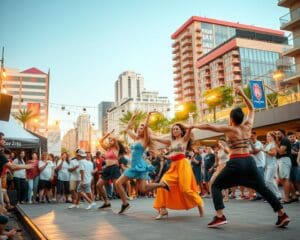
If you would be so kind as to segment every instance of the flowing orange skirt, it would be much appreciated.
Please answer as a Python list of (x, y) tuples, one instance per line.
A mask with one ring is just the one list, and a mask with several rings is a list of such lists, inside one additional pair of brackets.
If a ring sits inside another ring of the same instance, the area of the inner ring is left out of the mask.
[(163, 182), (165, 182), (169, 185), (170, 191), (168, 191), (162, 188), (157, 188), (157, 195), (153, 206), (155, 209), (166, 208), (178, 210), (187, 210), (193, 208), (197, 206), (203, 205), (203, 202), (197, 191), (198, 190), (197, 185), (192, 169), (190, 162), (185, 158), (177, 161), (173, 161), (170, 166), (169, 170), (165, 173), (161, 180)]

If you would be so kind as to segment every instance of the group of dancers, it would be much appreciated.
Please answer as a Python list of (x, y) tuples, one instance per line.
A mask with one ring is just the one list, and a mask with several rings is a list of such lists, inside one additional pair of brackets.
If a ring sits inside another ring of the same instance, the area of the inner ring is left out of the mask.
[[(204, 203), (198, 193), (197, 185), (190, 162), (185, 156), (187, 150), (191, 140), (191, 133), (193, 128), (218, 132), (224, 134), (229, 145), (230, 159), (214, 177), (211, 183), (211, 192), (216, 214), (213, 219), (208, 225), (208, 227), (216, 227), (228, 223), (223, 212), (224, 207), (222, 191), (235, 186), (244, 186), (254, 189), (266, 199), (278, 215), (278, 219), (275, 225), (278, 227), (286, 227), (290, 221), (281, 204), (274, 194), (266, 186), (264, 181), (259, 173), (254, 160), (249, 152), (248, 143), (250, 138), (254, 120), (254, 109), (252, 103), (246, 96), (240, 87), (236, 87), (235, 92), (244, 99), (249, 111), (248, 116), (245, 117), (242, 109), (238, 107), (233, 109), (230, 113), (230, 121), (229, 125), (221, 125), (199, 124), (187, 126), (180, 123), (175, 123), (171, 129), (171, 133), (169, 138), (163, 138), (152, 133), (148, 126), (149, 120), (153, 112), (149, 112), (144, 123), (140, 124), (135, 133), (132, 129), (136, 116), (134, 113), (129, 123), (125, 132), (133, 139), (134, 143), (131, 147), (132, 155), (131, 168), (125, 170), (121, 176), (118, 166), (118, 157), (124, 153), (124, 148), (117, 138), (112, 135), (113, 131), (105, 135), (100, 141), (101, 145), (106, 152), (106, 167), (103, 171), (101, 178), (96, 185), (104, 200), (104, 204), (98, 208), (103, 209), (111, 207), (110, 203), (104, 189), (104, 185), (110, 180), (112, 180), (122, 201), (122, 205), (119, 214), (123, 213), (130, 208), (124, 188), (125, 183), (130, 179), (136, 179), (137, 183), (137, 187), (140, 192), (145, 192), (157, 189), (157, 192), (153, 207), (159, 212), (156, 218), (158, 220), (168, 216), (168, 209), (185, 210), (197, 207), (201, 218), (204, 214)], [(171, 162), (169, 169), (163, 176), (159, 183), (146, 183), (149, 178), (149, 173), (153, 171), (153, 166), (147, 164), (143, 157), (145, 149), (154, 150), (158, 143), (163, 144), (169, 148), (169, 158)]]

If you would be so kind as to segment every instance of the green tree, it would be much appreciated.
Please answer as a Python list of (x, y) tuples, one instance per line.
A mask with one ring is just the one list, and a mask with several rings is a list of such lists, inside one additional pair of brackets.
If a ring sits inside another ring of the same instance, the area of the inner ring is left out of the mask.
[(203, 95), (205, 100), (204, 100), (210, 111), (211, 110), (212, 110), (214, 115), (214, 122), (216, 122), (216, 109), (217, 107), (224, 108), (233, 104), (232, 88), (230, 87), (225, 86), (221, 86), (219, 87), (207, 90), (203, 93)]
[(172, 121), (172, 122), (183, 121), (187, 120), (189, 117), (189, 113), (193, 113), (193, 116), (196, 115), (196, 104), (193, 102), (186, 102), (186, 103), (179, 105), (175, 111), (175, 117)]
[(24, 128), (25, 128), (26, 124), (27, 123), (32, 119), (36, 117), (37, 115), (32, 113), (30, 110), (24, 109), (19, 109), (18, 115), (17, 113), (14, 117), (22, 123)]
[(153, 115), (152, 113), (149, 123), (149, 127), (155, 132), (161, 133), (162, 134), (168, 133), (170, 129), (170, 121), (161, 113), (154, 113)]
[(252, 99), (251, 92), (249, 84), (247, 87), (243, 88), (243, 90), (246, 96), (250, 99)]
[[(139, 124), (144, 121), (147, 115), (147, 113), (142, 111), (137, 111), (137, 118), (136, 116), (135, 121), (133, 125), (134, 129), (135, 130), (136, 130)], [(118, 120), (120, 121), (122, 125), (127, 125), (129, 122), (133, 114), (133, 112), (129, 111), (127, 111), (127, 112), (123, 114), (121, 118)]]

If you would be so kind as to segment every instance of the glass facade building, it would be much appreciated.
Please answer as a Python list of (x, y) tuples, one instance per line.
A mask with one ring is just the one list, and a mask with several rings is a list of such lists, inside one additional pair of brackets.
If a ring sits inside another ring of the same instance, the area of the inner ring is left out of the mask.
[(254, 49), (240, 47), (242, 48), (239, 48), (241, 67), (242, 80), (242, 84), (244, 85), (248, 84), (250, 80), (263, 80), (265, 84), (273, 88), (277, 87), (276, 86), (276, 82), (272, 79), (272, 74), (277, 68), (277, 63), (280, 57), (279, 53), (276, 52)]
[(232, 37), (236, 34), (236, 29), (228, 26), (223, 26), (215, 24), (207, 23), (198, 23), (201, 24), (202, 34), (202, 40), (203, 54), (207, 53), (214, 48), (223, 43)]

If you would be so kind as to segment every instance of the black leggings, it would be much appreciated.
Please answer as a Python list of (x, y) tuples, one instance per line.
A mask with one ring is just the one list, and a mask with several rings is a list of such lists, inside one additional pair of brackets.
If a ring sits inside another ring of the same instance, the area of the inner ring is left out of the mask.
[(283, 208), (279, 201), (273, 193), (266, 186), (264, 180), (260, 174), (258, 170), (254, 159), (250, 156), (235, 158), (230, 159), (226, 164), (224, 168), (217, 177), (211, 187), (212, 189), (212, 194), (215, 210), (225, 209), (221, 190), (236, 186), (243, 186), (251, 188), (255, 190), (262, 195), (264, 199), (266, 199), (275, 212)]
[(18, 202), (22, 202), (26, 200), (27, 194), (27, 184), (26, 179), (22, 178), (13, 177), (14, 181), (15, 188), (17, 192), (17, 196)]

